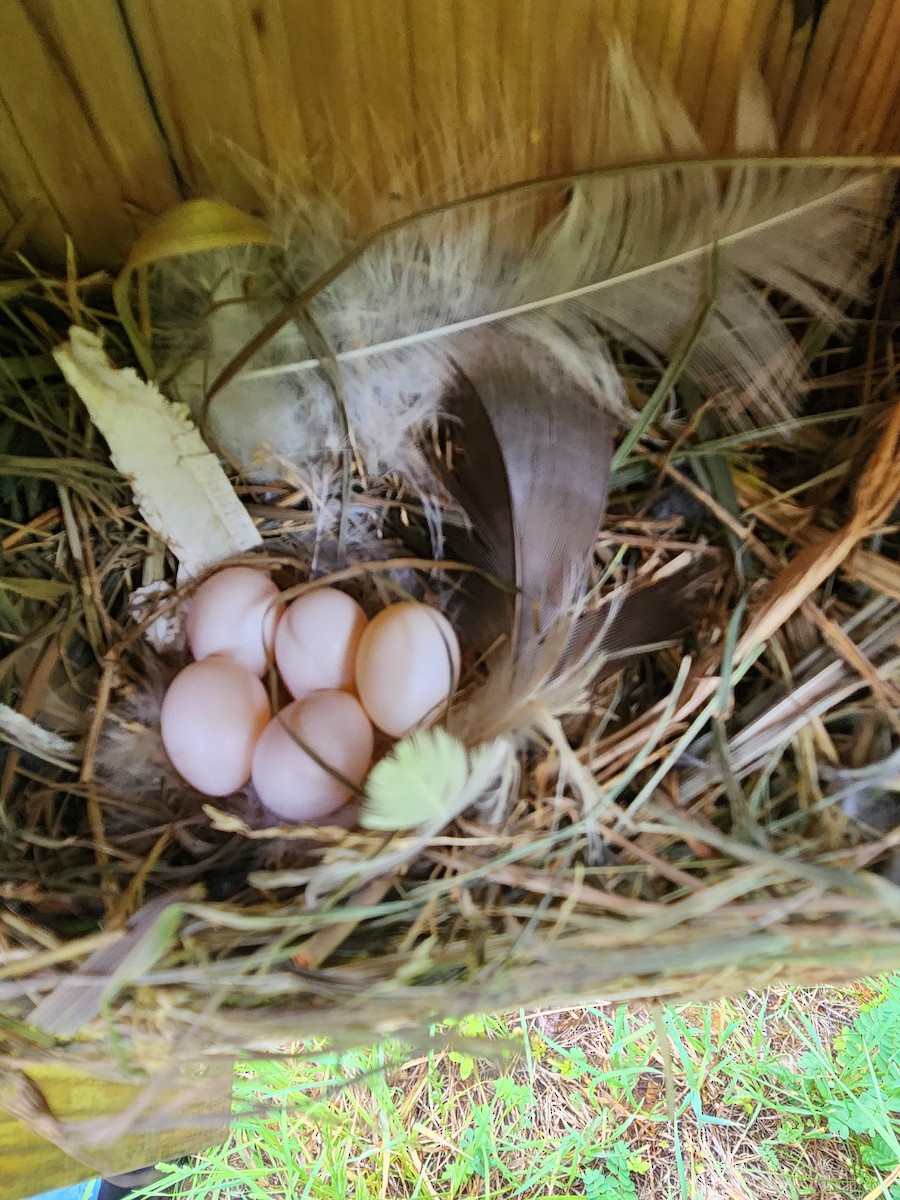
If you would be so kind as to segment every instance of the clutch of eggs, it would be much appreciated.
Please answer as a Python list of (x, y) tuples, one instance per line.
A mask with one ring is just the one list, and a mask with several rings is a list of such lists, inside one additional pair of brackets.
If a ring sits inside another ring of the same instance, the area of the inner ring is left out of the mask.
[[(195, 592), (187, 616), (188, 643), (195, 660), (178, 674), (166, 693), (161, 710), (161, 736), (172, 765), (198, 792), (217, 797), (233, 793), (251, 781), (262, 804), (283, 820), (301, 822), (320, 820), (344, 804), (363, 782), (372, 762), (374, 726), (395, 739), (436, 720), (459, 680), (460, 656), (458, 638), (447, 619), (425, 604), (406, 602), (388, 606), (369, 621), (356, 600), (335, 588), (323, 587), (307, 591), (282, 610), (277, 607), (278, 588), (266, 573), (250, 568), (227, 568), (208, 578)], [(272, 658), (293, 700), (273, 716), (261, 677)]]

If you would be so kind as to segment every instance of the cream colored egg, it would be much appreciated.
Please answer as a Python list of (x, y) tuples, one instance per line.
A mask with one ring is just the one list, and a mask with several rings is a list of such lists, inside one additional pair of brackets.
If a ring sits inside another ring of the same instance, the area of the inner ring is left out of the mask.
[(352, 794), (352, 789), (318, 763), (294, 739), (293, 734), (332, 768), (356, 786), (361, 785), (369, 769), (373, 751), (373, 729), (359, 702), (345, 691), (326, 690), (313, 693), (304, 699), (291, 702), (270, 721), (256, 745), (252, 767), (253, 784), (263, 805), (279, 818), (287, 821), (306, 822), (319, 820), (342, 806)]
[(224, 655), (243, 665), (257, 676), (263, 675), (267, 665), (267, 652), (272, 653), (276, 628), (280, 614), (278, 607), (269, 607), (279, 590), (266, 572), (245, 567), (233, 567), (221, 570), (204, 581), (193, 595), (187, 612), (186, 627), (189, 646), (195, 659), (201, 660), (213, 655)]
[(367, 619), (361, 607), (352, 597), (334, 588), (323, 587), (303, 594), (287, 606), (277, 630), (275, 641), (275, 657), (279, 672), (288, 690), (296, 700), (314, 691), (323, 689), (354, 690), (354, 674), (356, 653)]
[(225, 796), (242, 787), (249, 779), (254, 748), (271, 715), (267, 694), (261, 681), (243, 666), (223, 656), (212, 656), (188, 666), (178, 674), (169, 687), (163, 700), (160, 719), (163, 745), (173, 765), (189, 784), (208, 796)]
[(361, 638), (356, 660), (356, 680), (359, 697), (370, 718), (379, 729), (394, 737), (401, 737), (417, 726), (429, 723), (437, 718), (457, 683), (460, 664), (459, 642), (453, 628), (444, 616), (425, 604), (406, 602), (389, 606), (370, 621)]

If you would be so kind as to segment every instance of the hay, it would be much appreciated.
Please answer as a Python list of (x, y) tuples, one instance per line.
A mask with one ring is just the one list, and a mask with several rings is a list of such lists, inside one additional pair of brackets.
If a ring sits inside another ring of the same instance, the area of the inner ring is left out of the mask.
[[(116, 361), (130, 361), (105, 278), (54, 280), (21, 268), (0, 289), (0, 502), (3, 508), (1, 735), (9, 745), (0, 780), (3, 1060), (7, 1068), (51, 1058), (105, 1072), (150, 1074), (177, 1059), (255, 1050), (316, 1034), (349, 1043), (389, 1031), (424, 1045), (434, 1020), (471, 1011), (583, 1000), (696, 999), (787, 980), (797, 985), (849, 979), (900, 965), (900, 890), (896, 886), (900, 636), (896, 465), (900, 422), (894, 342), (897, 320), (894, 261), (889, 254), (875, 303), (845, 343), (785, 310), (809, 359), (812, 384), (788, 445), (781, 429), (726, 430), (685, 381), (669, 378), (688, 422), (650, 414), (617, 459), (608, 519), (597, 543), (595, 575), (603, 590), (684, 553), (703, 563), (712, 580), (702, 622), (683, 644), (658, 651), (594, 688), (589, 709), (566, 719), (564, 740), (548, 736), (521, 755), (519, 801), (497, 821), (486, 811), (468, 811), (427, 842), (339, 826), (310, 830), (269, 830), (257, 813), (205, 806), (163, 774), (155, 791), (128, 790), (129, 737), (140, 738), (148, 675), (161, 680), (174, 664), (156, 661), (128, 613), (128, 596), (143, 583), (174, 580), (174, 565), (139, 518), (130, 491), (47, 354), (72, 321), (103, 328)], [(261, 555), (285, 589), (305, 582), (310, 544), (327, 565), (330, 546), (316, 542), (317, 512), (291, 483), (260, 486), (236, 477), (234, 487), (264, 535)], [(388, 533), (382, 563), (334, 571), (369, 603), (392, 587), (427, 588), (429, 576)], [(344, 491), (358, 507), (414, 522), (420, 515), (397, 479), (369, 480), (353, 468)], [(98, 746), (113, 735), (122, 747), (120, 782), (98, 772)], [(652, 394), (660, 374), (623, 354), (635, 392)], [(590, 778), (603, 803), (585, 812), (575, 784)], [(337, 866), (344, 876), (336, 891), (316, 889), (317, 872)], [(56, 1038), (28, 1024), (39, 1003), (43, 1024)]]

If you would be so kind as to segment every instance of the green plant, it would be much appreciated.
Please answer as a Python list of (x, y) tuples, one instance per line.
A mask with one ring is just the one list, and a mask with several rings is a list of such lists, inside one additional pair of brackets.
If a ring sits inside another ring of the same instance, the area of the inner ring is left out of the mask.
[[(877, 1174), (887, 1174), (900, 1166), (900, 975), (886, 979), (881, 999), (863, 1007), (851, 1026), (837, 1036), (830, 1057), (819, 1044), (814, 1046), (801, 1059), (799, 1065), (818, 1090), (828, 1131), (855, 1144), (863, 1163)], [(889, 1188), (890, 1200), (900, 1200), (900, 1182)]]
[[(788, 1200), (861, 1200), (883, 1179), (889, 1200), (900, 1200), (895, 1168), (899, 1087), (900, 977), (852, 990), (784, 991), (664, 1010), (658, 1025), (639, 1009), (599, 1007), (548, 1015), (472, 1016), (435, 1028), (432, 1053), (412, 1056), (399, 1042), (340, 1052), (321, 1042), (299, 1047), (296, 1058), (245, 1064), (237, 1077), (231, 1142), (171, 1171), (153, 1191), (186, 1200), (396, 1198), (458, 1200), (471, 1195), (498, 1200), (641, 1200), (654, 1194), (685, 1200), (705, 1195), (779, 1195)], [(669, 1042), (675, 1121), (670, 1118), (660, 1029)]]
[(639, 1200), (633, 1175), (642, 1174), (649, 1169), (649, 1163), (639, 1155), (634, 1154), (626, 1142), (620, 1141), (610, 1147), (603, 1157), (602, 1165), (592, 1167), (585, 1171), (584, 1178), (585, 1194), (589, 1200)]
[[(797, 1046), (791, 1055), (780, 1058), (766, 1053), (756, 1038), (750, 1040), (760, 1055), (758, 1062), (742, 1058), (732, 1063), (727, 1098), (746, 1112), (747, 1127), (771, 1114), (778, 1118), (769, 1140), (769, 1148), (797, 1147), (837, 1139), (846, 1144), (854, 1157), (861, 1183), (869, 1190), (900, 1167), (900, 976), (893, 975), (878, 982), (874, 999), (863, 1004), (826, 1045), (819, 1029), (795, 994), (788, 994), (784, 1015), (795, 1031)], [(900, 1200), (900, 1182), (885, 1184), (884, 1197)]]

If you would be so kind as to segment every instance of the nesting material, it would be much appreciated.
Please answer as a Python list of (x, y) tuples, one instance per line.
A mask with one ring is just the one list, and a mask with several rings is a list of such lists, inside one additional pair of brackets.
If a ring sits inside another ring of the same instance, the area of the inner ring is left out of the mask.
[[(171, 769), (160, 744), (160, 705), (179, 672), (221, 669), (220, 649), (193, 667), (177, 645), (157, 652), (143, 636), (191, 592), (131, 485), (113, 466), (95, 425), (41, 356), (47, 327), (64, 339), (73, 318), (64, 289), (25, 280), (1, 340), (10, 519), (4, 534), (4, 703), (23, 719), (0, 724), (11, 746), (1, 774), (5, 1045), (17, 1063), (49, 1050), (79, 1062), (150, 1071), (178, 1055), (263, 1049), (312, 1034), (350, 1041), (397, 1030), (426, 1046), (431, 1021), (473, 1009), (577, 999), (695, 998), (787, 979), (799, 983), (855, 976), (900, 964), (900, 893), (894, 885), (900, 656), (895, 262), (885, 230), (894, 178), (870, 165), (696, 165), (698, 141), (674, 99), (613, 54), (593, 117), (609, 130), (609, 161), (639, 140), (642, 163), (557, 187), (523, 188), (364, 239), (359, 250), (327, 201), (272, 206), (270, 243), (158, 260), (129, 301), (155, 317), (160, 374), (219, 449), (232, 497), (260, 541), (248, 554), (231, 547), (219, 566), (256, 571), (286, 598), (341, 593), (347, 621), (322, 661), (317, 692), (276, 699), (298, 739), (278, 723), (260, 734), (301, 756), (320, 732), (358, 724), (361, 750), (326, 782), (332, 799), (301, 811), (284, 801), (280, 771), (211, 799)], [(359, 674), (384, 609), (414, 602), (448, 618), (460, 645), (440, 636), (441, 689), (457, 684), (424, 731), (379, 718)], [(736, 115), (744, 146), (766, 149), (771, 126), (745, 96)], [(129, 595), (155, 582), (169, 586), (139, 624), (128, 616)]]

